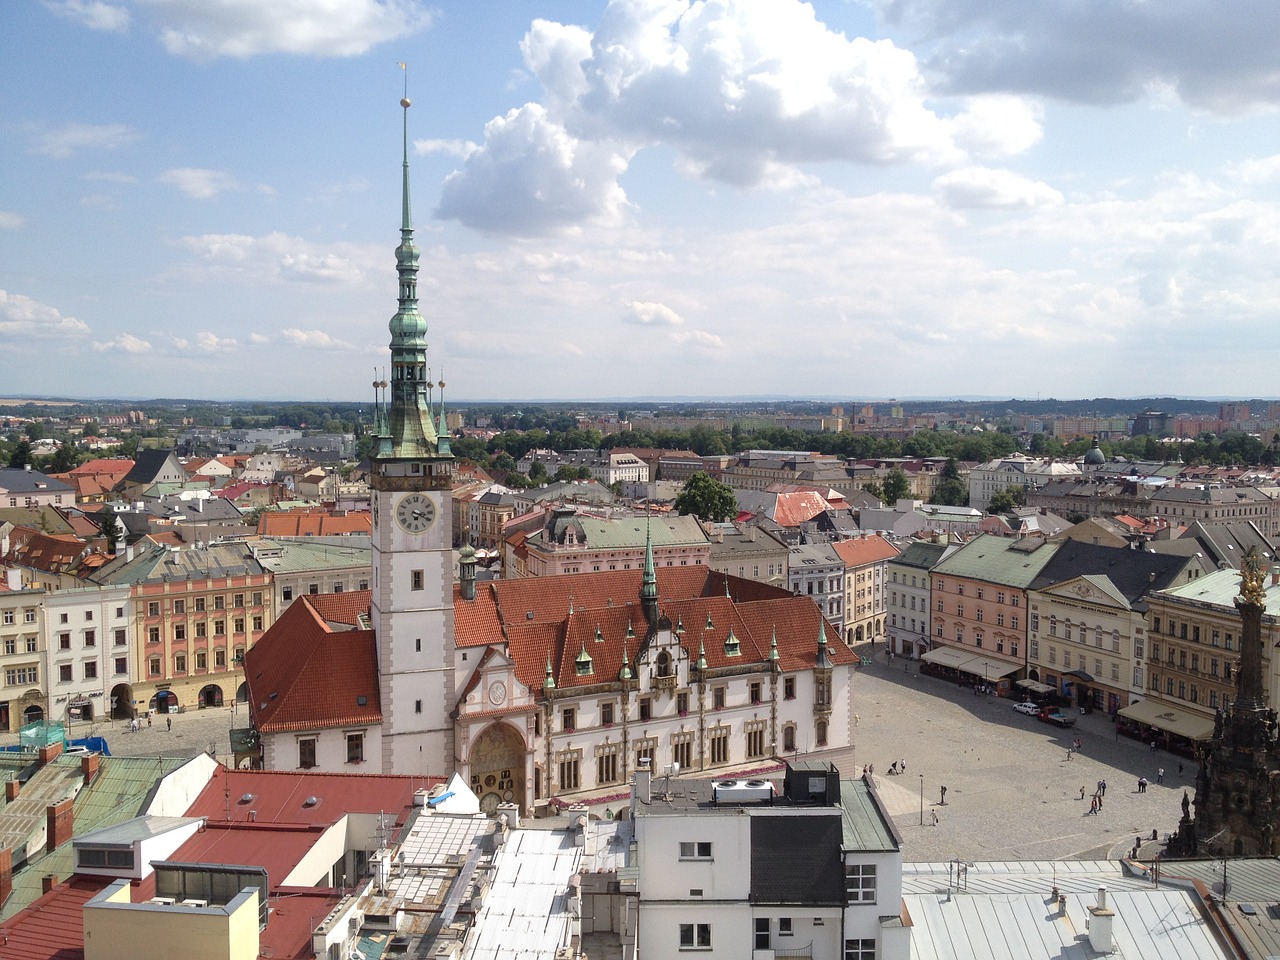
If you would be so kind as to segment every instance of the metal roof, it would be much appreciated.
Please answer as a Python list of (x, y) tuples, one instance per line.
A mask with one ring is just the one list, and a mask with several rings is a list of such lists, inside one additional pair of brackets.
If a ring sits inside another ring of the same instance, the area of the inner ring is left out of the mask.
[(937, 576), (957, 576), (1024, 589), (1034, 580), (1062, 546), (1061, 542), (1027, 541), (984, 534), (975, 539), (938, 564), (932, 572)]
[(896, 851), (900, 849), (900, 839), (886, 816), (873, 788), (863, 779), (851, 779), (841, 781), (840, 804), (842, 812), (842, 848), (849, 851)]
[[(1110, 861), (1060, 861), (1056, 862), (1004, 862), (967, 864), (959, 884), (953, 879), (957, 863), (903, 864), (904, 901), (911, 920), (911, 955), (914, 960), (967, 960), (971, 958), (1014, 960), (1088, 960), (1100, 956), (1090, 946), (1087, 931), (1088, 907), (1096, 903), (1096, 888), (1106, 885), (1109, 908), (1115, 912), (1112, 932), (1116, 956), (1131, 960), (1227, 960), (1233, 956), (1220, 945), (1196, 898), (1190, 891), (1153, 886), (1144, 879), (1126, 876)], [(1055, 885), (1066, 901), (1061, 909), (1051, 899), (1050, 892)]]

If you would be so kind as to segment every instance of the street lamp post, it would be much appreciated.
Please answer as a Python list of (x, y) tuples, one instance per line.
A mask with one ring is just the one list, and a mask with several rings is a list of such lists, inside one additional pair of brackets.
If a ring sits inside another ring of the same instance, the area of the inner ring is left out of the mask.
[(923, 826), (923, 805), (924, 807), (923, 795), (924, 777), (922, 772), (919, 776), (920, 780), (920, 825)]

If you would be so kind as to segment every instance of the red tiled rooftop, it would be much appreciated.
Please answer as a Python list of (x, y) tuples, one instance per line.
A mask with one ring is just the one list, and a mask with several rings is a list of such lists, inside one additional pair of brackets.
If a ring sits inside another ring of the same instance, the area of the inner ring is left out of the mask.
[(257, 534), (265, 536), (298, 537), (309, 536), (327, 536), (351, 534), (372, 534), (372, 514), (366, 511), (350, 512), (343, 516), (335, 516), (325, 513), (285, 511), (281, 512), (263, 512), (259, 520)]
[(872, 536), (836, 542), (832, 546), (848, 568), (852, 568), (890, 559), (900, 552), (882, 536)]
[(255, 723), (262, 732), (314, 729), (350, 724), (363, 725), (381, 722), (377, 662), (371, 630), (332, 631), (310, 602), (314, 597), (304, 596), (293, 602), (246, 655), (246, 675)]
[(112, 882), (109, 878), (73, 876), (0, 925), (4, 933), (0, 955), (6, 960), (83, 960), (84, 924), (83, 916), (85, 903)]
[[(227, 820), (227, 798), (231, 801), (231, 821), (246, 821), (250, 809), (254, 810), (257, 824), (298, 824), (326, 826), (336, 822), (348, 813), (385, 813), (398, 824), (404, 822), (411, 810), (414, 790), (442, 782), (441, 778), (369, 774), (344, 774), (312, 772), (231, 770), (220, 766), (187, 811), (187, 816), (206, 817), (212, 822)], [(315, 796), (319, 802), (310, 806), (305, 802)], [(246, 794), (253, 796), (251, 801), (241, 801)]]

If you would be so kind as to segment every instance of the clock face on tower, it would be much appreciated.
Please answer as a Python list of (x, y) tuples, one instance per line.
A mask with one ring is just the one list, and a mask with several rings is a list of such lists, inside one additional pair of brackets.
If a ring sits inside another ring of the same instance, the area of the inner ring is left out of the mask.
[(427, 497), (421, 494), (410, 494), (401, 499), (394, 510), (397, 523), (407, 532), (413, 534), (421, 534), (431, 527), (436, 518), (436, 509), (434, 503)]

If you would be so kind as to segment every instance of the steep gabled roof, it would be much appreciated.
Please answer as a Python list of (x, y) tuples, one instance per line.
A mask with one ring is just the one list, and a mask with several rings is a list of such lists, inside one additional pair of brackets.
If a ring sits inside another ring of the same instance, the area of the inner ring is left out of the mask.
[(849, 568), (854, 568), (891, 559), (898, 555), (899, 551), (883, 537), (876, 535), (840, 541), (833, 544), (834, 549)]
[(303, 596), (294, 601), (246, 655), (245, 665), (250, 704), (257, 730), (266, 733), (380, 723), (382, 718), (373, 630), (333, 631), (312, 603), (317, 597)]

